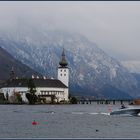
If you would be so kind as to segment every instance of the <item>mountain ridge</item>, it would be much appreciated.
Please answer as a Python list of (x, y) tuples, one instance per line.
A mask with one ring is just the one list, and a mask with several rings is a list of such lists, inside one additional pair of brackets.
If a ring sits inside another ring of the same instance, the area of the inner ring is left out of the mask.
[(10, 79), (10, 74), (12, 67), (14, 68), (15, 76), (18, 77), (22, 77), (22, 78), (26, 77), (30, 77), (33, 75), (31, 74), (38, 75), (42, 75), (37, 72), (33, 70), (29, 67), (17, 60), (5, 50), (4, 49), (0, 47), (0, 67), (1, 65), (0, 72), (0, 80), (2, 80), (3, 81), (8, 79), (9, 77)]
[(20, 32), (20, 36), (17, 31), (16, 37), (15, 35), (10, 36), (0, 36), (0, 45), (5, 49), (18, 60), (36, 70), (46, 76), (50, 76), (57, 77), (56, 72), (57, 74), (57, 69), (61, 55), (62, 49), (65, 48), (65, 53), (69, 64), (70, 72), (70, 89), (73, 93), (76, 92), (78, 93), (78, 88), (84, 91), (85, 95), (88, 94), (92, 96), (101, 97), (110, 98), (115, 97), (108, 93), (109, 97), (107, 97), (103, 91), (104, 87), (111, 87), (106, 89), (114, 90), (115, 94), (118, 90), (120, 94), (125, 94), (132, 97), (139, 96), (138, 90), (138, 86), (137, 81), (133, 75), (129, 73), (129, 71), (118, 61), (112, 58), (99, 48), (97, 47), (95, 43), (91, 42), (85, 37), (78, 34), (72, 34), (65, 32), (61, 31), (34, 31), (29, 33), (25, 31), (24, 32)]

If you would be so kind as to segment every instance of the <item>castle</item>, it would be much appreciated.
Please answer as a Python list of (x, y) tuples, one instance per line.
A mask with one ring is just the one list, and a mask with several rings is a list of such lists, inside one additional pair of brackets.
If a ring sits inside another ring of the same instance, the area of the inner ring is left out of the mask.
[[(52, 97), (54, 97), (54, 100), (57, 102), (64, 101), (68, 101), (69, 93), (69, 70), (67, 61), (66, 61), (64, 49), (63, 50), (61, 59), (59, 63), (58, 71), (57, 75), (58, 73), (57, 79), (48, 79), (44, 77), (45, 78), (33, 78), (32, 76), (32, 81), (33, 81), (36, 88), (36, 92), (35, 94), (41, 99), (47, 101), (51, 101)], [(17, 92), (21, 95), (22, 99), (24, 102), (28, 102), (27, 98), (26, 97), (26, 93), (29, 93), (29, 89), (28, 87), (27, 80), (25, 79), (14, 78), (14, 73), (12, 69), (11, 74), (11, 80), (7, 80), (1, 87), (1, 93), (4, 93), (5, 98), (6, 98), (8, 94), (8, 98), (10, 98), (16, 92)]]

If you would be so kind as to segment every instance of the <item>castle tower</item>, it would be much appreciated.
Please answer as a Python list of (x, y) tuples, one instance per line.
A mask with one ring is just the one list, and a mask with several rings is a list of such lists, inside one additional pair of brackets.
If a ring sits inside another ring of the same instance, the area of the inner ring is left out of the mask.
[(68, 87), (69, 87), (69, 70), (67, 61), (66, 61), (64, 49), (63, 50), (61, 59), (59, 63), (60, 66), (58, 68), (58, 80), (59, 80), (63, 83)]

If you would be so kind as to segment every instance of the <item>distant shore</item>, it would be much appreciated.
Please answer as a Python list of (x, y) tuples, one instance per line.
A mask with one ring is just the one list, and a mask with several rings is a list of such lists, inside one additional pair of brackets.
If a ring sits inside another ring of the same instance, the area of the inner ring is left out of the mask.
[(75, 103), (65, 102), (66, 103), (61, 102), (49, 103), (42, 103), (38, 102), (34, 104), (24, 103), (26, 102), (18, 103), (5, 102), (1, 102), (0, 105), (65, 105), (80, 104), (93, 104), (94, 103), (99, 104), (103, 104), (108, 105), (106, 104), (111, 104), (115, 105), (117, 103), (123, 104), (124, 103), (131, 104), (129, 105), (133, 104), (133, 100), (107, 100), (101, 99), (103, 100), (79, 100)]

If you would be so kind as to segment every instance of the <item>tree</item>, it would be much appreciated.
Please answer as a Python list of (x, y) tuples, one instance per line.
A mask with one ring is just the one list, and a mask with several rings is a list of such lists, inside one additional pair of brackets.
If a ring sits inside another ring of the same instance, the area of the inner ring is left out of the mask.
[(29, 79), (28, 81), (28, 85), (29, 93), (26, 93), (26, 97), (28, 100), (30, 105), (31, 104), (35, 104), (36, 101), (37, 103), (37, 99), (38, 99), (36, 95), (35, 96), (36, 91), (36, 87), (34, 83), (33, 79)]
[(36, 87), (34, 83), (33, 79), (29, 79), (28, 82), (28, 86), (30, 94), (35, 94), (36, 90)]
[(22, 98), (20, 93), (16, 93), (16, 98), (18, 103), (22, 103)]
[(73, 104), (77, 104), (77, 98), (75, 97), (71, 97), (70, 99), (70, 103)]
[(55, 99), (56, 99), (55, 95), (52, 95), (51, 98), (51, 102), (52, 104), (55, 103)]
[(8, 102), (9, 97), (8, 90), (6, 93), (6, 99)]
[(5, 93), (0, 93), (0, 103), (4, 103), (5, 99), (6, 101), (4, 94)]
[(35, 104), (36, 103), (38, 98), (35, 94), (27, 93), (26, 92), (26, 97), (28, 100), (30, 105), (31, 104)]
[(9, 99), (11, 103), (22, 103), (22, 98), (20, 93), (18, 92), (13, 92), (13, 93), (10, 97)]

